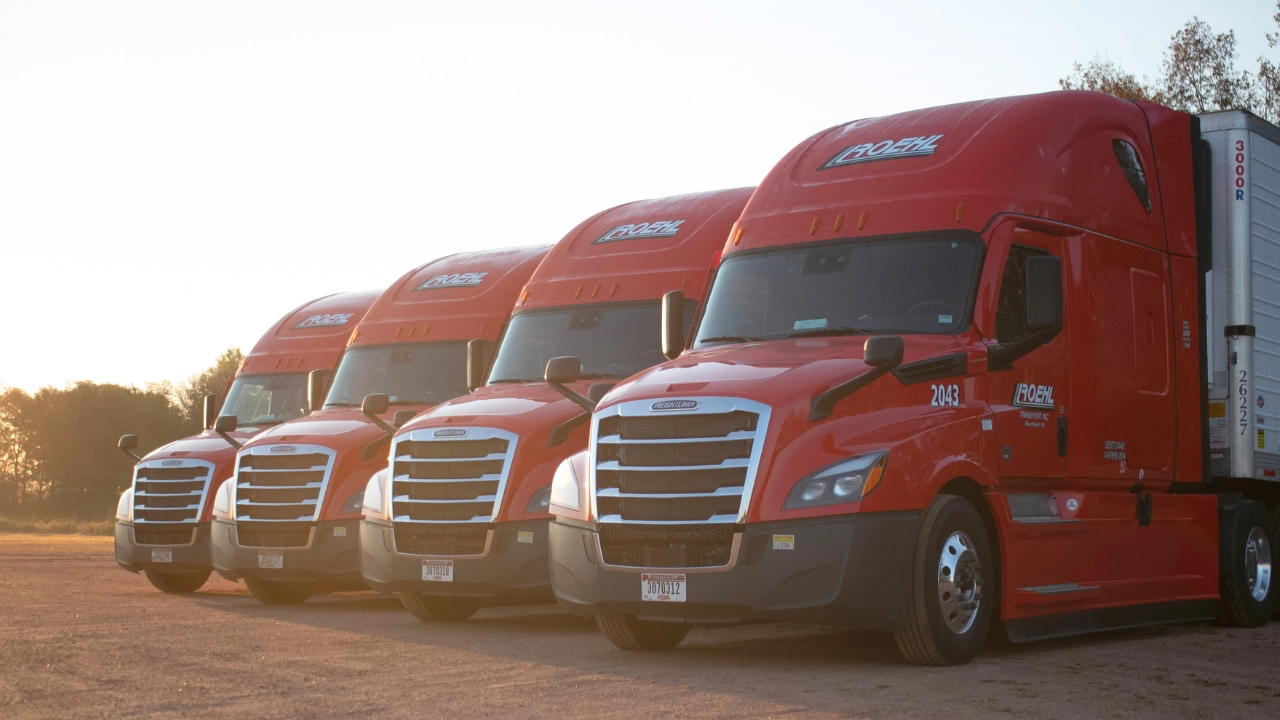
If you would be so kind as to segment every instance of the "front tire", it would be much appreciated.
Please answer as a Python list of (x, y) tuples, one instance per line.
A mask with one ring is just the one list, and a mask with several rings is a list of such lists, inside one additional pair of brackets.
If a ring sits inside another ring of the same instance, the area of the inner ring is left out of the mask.
[(184, 594), (194, 592), (204, 585), (212, 571), (188, 573), (163, 572), (150, 570), (146, 570), (145, 575), (148, 580), (156, 589), (169, 594)]
[(689, 631), (689, 626), (683, 623), (639, 620), (635, 615), (610, 614), (596, 616), (598, 627), (614, 645), (620, 649), (634, 651), (648, 651), (667, 650), (673, 648), (683, 640)]
[(479, 603), (474, 600), (460, 598), (425, 595), (419, 591), (405, 590), (397, 593), (405, 609), (420, 620), (427, 622), (444, 621), (449, 622), (464, 621), (473, 616), (479, 609)]
[(314, 586), (308, 582), (292, 582), (272, 581), (255, 578), (245, 577), (245, 583), (252, 596), (264, 604), (273, 605), (293, 605), (302, 604), (314, 594)]
[(980, 654), (991, 623), (995, 593), (993, 555), (984, 523), (974, 506), (960, 496), (938, 495), (926, 511), (915, 550), (912, 586), (907, 605), (908, 622), (893, 633), (900, 652), (907, 661), (919, 665), (954, 665), (968, 663)]
[(1220, 597), (1218, 619), (1224, 625), (1238, 627), (1261, 627), (1276, 613), (1277, 599), (1272, 574), (1273, 530), (1264, 507), (1256, 501), (1242, 500), (1234, 511), (1220, 514), (1220, 545), (1222, 553), (1220, 567)]

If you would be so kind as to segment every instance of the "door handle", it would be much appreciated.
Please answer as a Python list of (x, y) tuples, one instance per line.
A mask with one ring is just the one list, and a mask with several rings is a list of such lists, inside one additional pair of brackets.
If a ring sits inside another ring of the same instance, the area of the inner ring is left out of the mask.
[(1057, 420), (1057, 450), (1059, 457), (1065, 457), (1067, 453), (1068, 439), (1068, 419), (1060, 415)]

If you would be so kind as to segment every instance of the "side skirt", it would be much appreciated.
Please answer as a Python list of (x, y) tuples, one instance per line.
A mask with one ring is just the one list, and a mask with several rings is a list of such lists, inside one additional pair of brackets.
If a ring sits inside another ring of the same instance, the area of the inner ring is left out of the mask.
[(1004, 622), (1007, 635), (1012, 642), (1018, 643), (1104, 631), (1171, 623), (1210, 620), (1216, 617), (1217, 600), (1191, 600), (1073, 612), (1054, 615), (1008, 620)]

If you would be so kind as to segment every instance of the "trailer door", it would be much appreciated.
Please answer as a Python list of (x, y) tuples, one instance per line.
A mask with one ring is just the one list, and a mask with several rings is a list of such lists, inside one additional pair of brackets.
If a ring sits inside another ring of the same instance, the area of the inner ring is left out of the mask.
[[(1067, 421), (1070, 396), (1067, 324), (1071, 313), (1064, 311), (1064, 328), (1050, 341), (1015, 361), (1012, 369), (990, 371), (987, 379), (988, 403), (994, 414), (993, 418), (1002, 477), (1010, 478), (1062, 478), (1066, 476), (1066, 455)], [(996, 340), (1005, 348), (1017, 343), (1031, 334), (1026, 322), (1026, 260), (1037, 255), (1053, 255), (1063, 258), (1063, 238), (1020, 228), (1012, 232), (998, 294), (995, 323)], [(1068, 264), (1063, 262), (1064, 277), (1069, 271)], [(1069, 306), (1070, 298), (1064, 296), (1064, 302)]]

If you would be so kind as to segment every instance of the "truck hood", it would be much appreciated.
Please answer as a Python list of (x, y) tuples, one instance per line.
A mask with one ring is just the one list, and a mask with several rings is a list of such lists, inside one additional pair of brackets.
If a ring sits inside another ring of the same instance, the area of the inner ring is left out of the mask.
[[(217, 464), (228, 461), (235, 455), (236, 449), (211, 430), (205, 430), (201, 433), (171, 442), (154, 450), (143, 457), (143, 461), (148, 461), (167, 458), (182, 458), (203, 460)], [(261, 430), (261, 425), (237, 429), (229, 435), (238, 441), (244, 443), (256, 436)]]
[[(468, 395), (445, 402), (418, 416), (404, 426), (399, 433), (429, 428), (453, 425), (467, 425), (498, 428), (526, 437), (539, 432), (546, 433), (558, 425), (584, 412), (582, 408), (565, 397), (545, 383), (504, 384), (483, 387)], [(575, 391), (585, 394), (590, 384), (580, 383), (573, 386)]]
[(318, 444), (340, 452), (363, 445), (384, 434), (382, 430), (367, 419), (357, 408), (340, 408), (320, 411), (273, 427), (254, 437), (245, 447), (255, 447), (267, 444), (289, 443), (304, 444)]
[[(700, 395), (742, 397), (777, 407), (802, 398), (806, 403), (815, 394), (870, 370), (862, 360), (865, 336), (796, 339), (721, 345), (702, 350), (687, 351), (678, 359), (644, 371), (613, 390), (600, 405), (601, 409), (622, 402), (634, 400)], [(957, 352), (963, 347), (953, 336), (906, 336), (903, 365)]]

